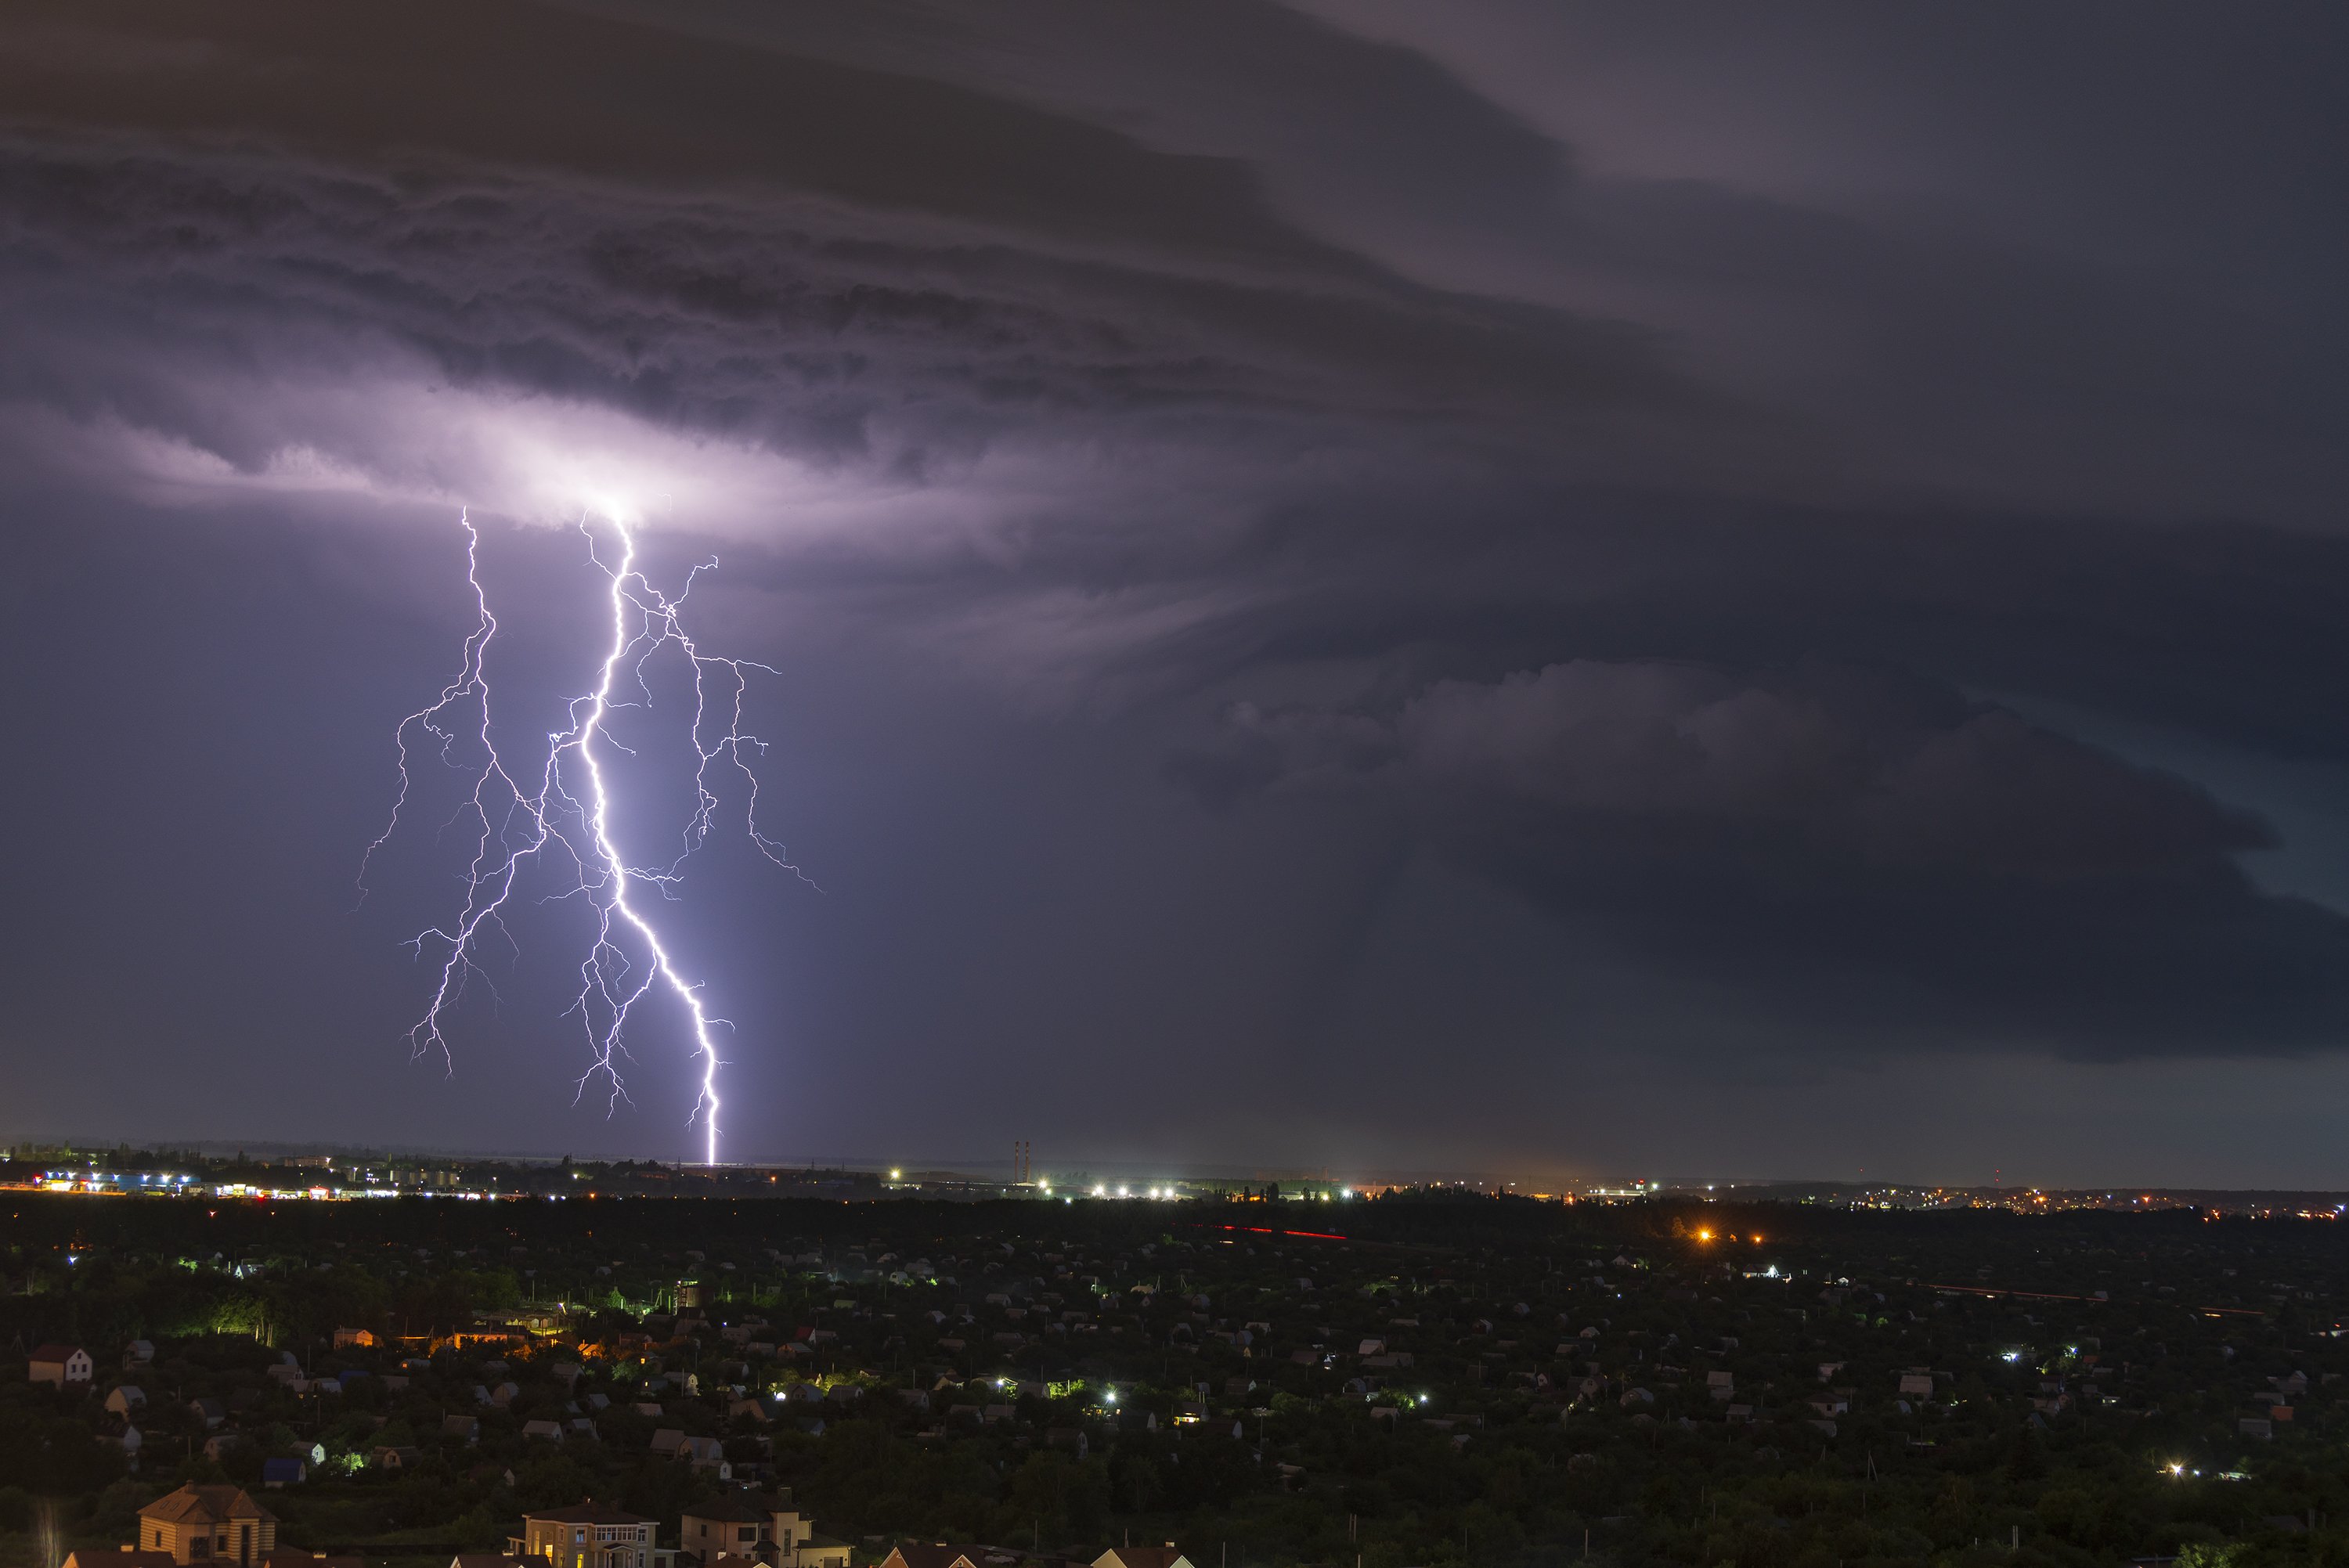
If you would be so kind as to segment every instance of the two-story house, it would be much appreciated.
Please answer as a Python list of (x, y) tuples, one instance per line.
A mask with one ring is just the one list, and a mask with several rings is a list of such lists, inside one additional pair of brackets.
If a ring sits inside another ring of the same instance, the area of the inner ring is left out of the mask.
[(771, 1511), (748, 1496), (738, 1494), (700, 1503), (686, 1509), (681, 1517), (680, 1548), (703, 1568), (709, 1568), (721, 1557), (761, 1558), (761, 1547), (773, 1541)]
[(677, 1549), (657, 1547), (655, 1542), (655, 1522), (605, 1504), (589, 1501), (565, 1507), (524, 1513), (524, 1533), (506, 1541), (508, 1553), (549, 1564), (551, 1568), (676, 1568)]
[(845, 1542), (816, 1534), (810, 1521), (793, 1506), (789, 1488), (777, 1492), (736, 1491), (719, 1500), (697, 1505), (682, 1516), (683, 1550), (697, 1558), (701, 1568), (712, 1568), (722, 1555), (753, 1560), (771, 1568), (848, 1568), (849, 1550)]

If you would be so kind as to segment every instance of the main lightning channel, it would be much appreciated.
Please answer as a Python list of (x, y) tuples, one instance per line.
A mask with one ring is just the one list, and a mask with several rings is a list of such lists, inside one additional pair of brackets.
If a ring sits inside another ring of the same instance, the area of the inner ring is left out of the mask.
[[(609, 794), (593, 742), (604, 728), (615, 674), (633, 642), (627, 624), (631, 598), (626, 588), (634, 573), (634, 537), (622, 526), (620, 562), (610, 577), (614, 638), (584, 724), (576, 726), (578, 752), (586, 770), (593, 804), (588, 819), (600, 861), (610, 869), (610, 898), (602, 904), (603, 925), (582, 976), (584, 983), (602, 987), (604, 978), (596, 969), (601, 954), (610, 949), (610, 916), (616, 912), (638, 934), (652, 955), (647, 979), (625, 1003), (610, 1007), (611, 1027), (603, 1044), (602, 1067), (607, 1072), (629, 1009), (657, 977), (665, 980), (688, 1011), (702, 1078), (694, 1114), (704, 1122), (707, 1165), (718, 1161), (719, 1099), (715, 1080), (721, 1063), (710, 1031), (714, 1021), (705, 1010), (697, 986), (687, 984), (678, 974), (656, 930), (626, 896), (631, 874), (610, 835)], [(655, 594), (664, 623), (663, 635), (682, 638), (673, 606)], [(684, 645), (694, 658), (698, 697), (700, 660), (688, 639)], [(704, 784), (698, 792), (705, 816), (711, 798)], [(698, 745), (699, 713), (694, 728)]]
[[(388, 824), (361, 861), (361, 892), (369, 864), (398, 829), (410, 795), (410, 730), (432, 737), (444, 765), (471, 768), (471, 789), (458, 814), (472, 838), (462, 904), (454, 922), (420, 932), (408, 943), (420, 960), (429, 948), (439, 957), (436, 987), (408, 1038), (416, 1053), (438, 1052), (453, 1071), (453, 1057), (443, 1026), (471, 982), (490, 983), (481, 965), (481, 945), (492, 934), (512, 944), (506, 920), (524, 866), (542, 858), (559, 859), (570, 882), (552, 900), (585, 899), (595, 912), (595, 936), (580, 964), (580, 988), (572, 1007), (585, 1033), (591, 1063), (574, 1086), (574, 1103), (599, 1077), (608, 1085), (612, 1111), (627, 1097), (621, 1071), (624, 1030), (636, 1005), (659, 986), (673, 992), (691, 1023), (699, 1082), (689, 1125), (702, 1123), (706, 1162), (719, 1161), (721, 1057), (713, 1030), (730, 1024), (708, 1012), (698, 985), (681, 976), (654, 922), (630, 895), (632, 883), (653, 887), (670, 899), (686, 861), (708, 841), (721, 804), (709, 776), (721, 760), (740, 772), (748, 788), (741, 825), (768, 861), (806, 878), (758, 827), (759, 781), (744, 758), (744, 747), (764, 752), (767, 742), (742, 728), (748, 670), (777, 673), (765, 665), (705, 654), (683, 627), (680, 613), (695, 579), (715, 561), (695, 568), (675, 600), (660, 593), (637, 569), (635, 539), (625, 524), (612, 521), (621, 545), (616, 563), (606, 564), (583, 516), (589, 559), (608, 576), (611, 638), (593, 690), (566, 705), (567, 727), (552, 733), (533, 785), (523, 784), (496, 748), (485, 658), (498, 626), (480, 579), (479, 532), (466, 513), (467, 572), (478, 614), (457, 673), (434, 703), (403, 718), (397, 731), (399, 784)], [(608, 727), (614, 709), (652, 705), (645, 665), (670, 646), (684, 654), (693, 673), (696, 807), (685, 825), (679, 855), (665, 868), (631, 865), (612, 833), (612, 794), (598, 741), (626, 751)], [(643, 699), (641, 704), (616, 696), (625, 668)], [(726, 709), (722, 727), (710, 719), (714, 695)], [(642, 949), (643, 963), (632, 959), (626, 936)], [(460, 746), (470, 746), (471, 763), (458, 761)], [(713, 695), (712, 677), (730, 685)]]

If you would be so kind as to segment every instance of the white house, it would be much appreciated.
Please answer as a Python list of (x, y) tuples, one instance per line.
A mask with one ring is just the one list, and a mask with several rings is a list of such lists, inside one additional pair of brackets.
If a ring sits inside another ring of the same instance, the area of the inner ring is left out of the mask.
[(88, 1385), (93, 1377), (93, 1362), (88, 1353), (79, 1347), (58, 1343), (39, 1346), (30, 1354), (27, 1377), (29, 1382), (46, 1382), (61, 1388), (75, 1385)]
[(731, 1479), (731, 1467), (724, 1458), (722, 1444), (719, 1439), (706, 1437), (684, 1437), (675, 1450), (676, 1457), (689, 1461), (694, 1469), (715, 1469), (721, 1479)]

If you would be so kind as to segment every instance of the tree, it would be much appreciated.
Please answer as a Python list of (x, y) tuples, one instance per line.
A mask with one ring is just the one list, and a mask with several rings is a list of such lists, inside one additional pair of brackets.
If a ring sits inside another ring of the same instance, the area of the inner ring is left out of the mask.
[(1146, 1512), (1163, 1494), (1162, 1478), (1155, 1461), (1142, 1454), (1132, 1454), (1119, 1460), (1115, 1473), (1117, 1493), (1132, 1512)]

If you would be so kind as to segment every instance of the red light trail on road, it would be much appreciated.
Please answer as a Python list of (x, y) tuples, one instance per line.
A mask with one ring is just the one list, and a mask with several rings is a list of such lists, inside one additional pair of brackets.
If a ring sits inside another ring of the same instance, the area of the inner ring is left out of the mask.
[(1296, 1237), (1310, 1239), (1350, 1240), (1353, 1238), (1333, 1233), (1302, 1232), (1265, 1227), (1241, 1226), (1226, 1224), (1202, 1227), (1231, 1232)]

